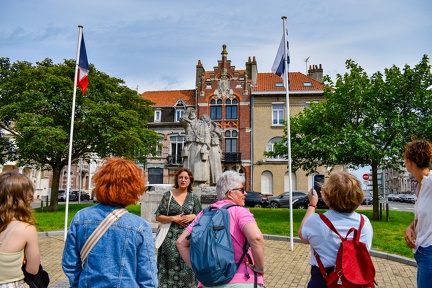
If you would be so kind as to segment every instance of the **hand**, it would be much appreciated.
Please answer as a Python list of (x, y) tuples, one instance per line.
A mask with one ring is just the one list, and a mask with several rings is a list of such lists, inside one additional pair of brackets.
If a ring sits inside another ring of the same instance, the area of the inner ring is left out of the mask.
[[(309, 203), (312, 204), (317, 205), (318, 201), (318, 193), (312, 188), (311, 188), (308, 194)], [(313, 195), (312, 193), (313, 191)]]
[(411, 225), (407, 227), (405, 233), (405, 239), (407, 247), (414, 249), (416, 245), (415, 244), (416, 235), (414, 230)]
[(250, 268), (255, 272), (262, 275), (264, 274), (264, 269), (259, 268), (252, 264), (247, 261), (246, 260), (246, 265)]

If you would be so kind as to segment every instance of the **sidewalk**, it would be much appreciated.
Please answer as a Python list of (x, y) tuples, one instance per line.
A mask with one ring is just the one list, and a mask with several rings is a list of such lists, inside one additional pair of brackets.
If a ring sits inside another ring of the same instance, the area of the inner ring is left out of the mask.
[[(299, 238), (294, 238), (294, 249), (290, 252), (290, 241), (289, 237), (281, 236), (265, 235), (265, 259), (266, 267), (265, 282), (267, 288), (306, 287), (309, 279), (310, 267), (308, 263), (310, 255), (309, 245), (305, 245), (299, 242)], [(416, 270), (415, 261), (412, 259), (375, 251), (371, 251), (372, 258), (377, 272), (376, 276), (379, 287), (397, 288), (416, 287)], [(42, 258), (42, 264), (49, 273), (51, 280), (50, 287), (57, 288), (69, 287), (66, 276), (62, 273), (61, 263), (62, 253), (64, 245), (63, 236), (63, 232), (51, 232), (47, 234), (43, 233), (39, 233), (39, 242)]]

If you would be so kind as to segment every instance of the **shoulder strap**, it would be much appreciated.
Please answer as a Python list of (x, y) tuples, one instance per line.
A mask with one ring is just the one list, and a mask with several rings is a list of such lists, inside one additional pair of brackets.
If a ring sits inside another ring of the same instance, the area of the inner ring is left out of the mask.
[(125, 208), (120, 208), (113, 211), (106, 216), (106, 217), (93, 232), (87, 240), (82, 249), (80, 255), (81, 253), (81, 262), (84, 263), (88, 255), (91, 250), (102, 236), (112, 224), (116, 221), (124, 214), (128, 212)]
[[(349, 234), (354, 231), (354, 235), (353, 240), (358, 241), (360, 237), (361, 231), (364, 225), (364, 219), (362, 215), (360, 215), (360, 225), (358, 230), (352, 227), (347, 233), (345, 239), (341, 236), (337, 230), (331, 222), (324, 214), (320, 213), (318, 215), (327, 226), (334, 232), (339, 236), (342, 241), (346, 240)], [(317, 261), (320, 270), (323, 276), (326, 280), (328, 279), (328, 275), (326, 270), (317, 252), (313, 248), (314, 255)]]
[(171, 189), (170, 192), (170, 196), (167, 209), (167, 216), (169, 216), (169, 211), (170, 205), (173, 195)]

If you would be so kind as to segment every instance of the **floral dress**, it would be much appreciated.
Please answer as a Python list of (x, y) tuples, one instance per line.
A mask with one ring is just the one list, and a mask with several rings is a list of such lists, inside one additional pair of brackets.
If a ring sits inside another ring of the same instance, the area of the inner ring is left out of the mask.
[[(158, 251), (157, 259), (159, 288), (182, 288), (197, 287), (197, 281), (192, 269), (188, 267), (181, 257), (176, 246), (176, 241), (183, 232), (185, 227), (183, 227), (172, 221), (168, 234)], [(193, 214), (197, 215), (202, 209), (198, 196), (189, 191), (182, 206), (179, 205), (173, 197), (170, 204), (169, 211), (167, 208), (170, 196), (170, 191), (167, 191), (163, 196), (161, 201), (155, 213), (157, 216), (162, 215), (173, 216), (181, 214), (182, 212), (186, 215), (189, 214)], [(167, 215), (167, 210), (170, 213)]]

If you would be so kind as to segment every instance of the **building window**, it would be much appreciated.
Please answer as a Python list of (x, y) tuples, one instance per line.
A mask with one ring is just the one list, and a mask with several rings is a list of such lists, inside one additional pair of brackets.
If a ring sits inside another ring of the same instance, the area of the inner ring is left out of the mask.
[(238, 132), (234, 130), (227, 130), (225, 133), (225, 151), (228, 152), (237, 152), (237, 142)]
[(154, 113), (154, 122), (161, 122), (161, 117), (162, 111), (160, 110), (155, 110)]
[(268, 195), (272, 195), (273, 193), (273, 175), (272, 173), (268, 171), (264, 171), (261, 175), (261, 193)]
[(163, 184), (163, 169), (161, 168), (149, 168), (148, 171), (148, 180), (149, 184)]
[(225, 105), (226, 113), (226, 119), (237, 119), (237, 103), (238, 103), (236, 99), (230, 100), (231, 99), (227, 99), (226, 102), (226, 107)]
[(214, 99), (212, 99), (210, 103), (210, 116), (212, 120), (221, 120), (222, 118), (222, 100), (218, 99), (217, 101)]
[(181, 118), (185, 111), (184, 109), (176, 109), (175, 112), (175, 117), (174, 122), (179, 122)]
[(284, 104), (272, 104), (272, 125), (283, 125), (284, 115)]
[[(266, 149), (267, 152), (273, 152), (274, 150), (274, 146), (276, 142), (281, 142), (282, 140), (282, 138), (280, 137), (274, 137), (276, 138), (272, 138), (268, 143)], [(278, 155), (274, 157), (267, 157), (268, 160), (285, 160), (284, 156), (282, 155)]]
[(306, 87), (312, 87), (312, 83), (310, 82), (303, 82), (303, 86)]
[(171, 149), (170, 155), (172, 160), (171, 161), (172, 164), (181, 164), (182, 162), (182, 157), (181, 153), (184, 146), (184, 136), (180, 136), (176, 135), (177, 136), (172, 136), (170, 137)]
[(284, 87), (284, 86), (283, 82), (276, 82), (275, 85), (277, 87)]
[(163, 138), (164, 136), (160, 134), (157, 135), (160, 137), (158, 144), (160, 144), (156, 146), (156, 155), (157, 157), (161, 157), (162, 155)]

